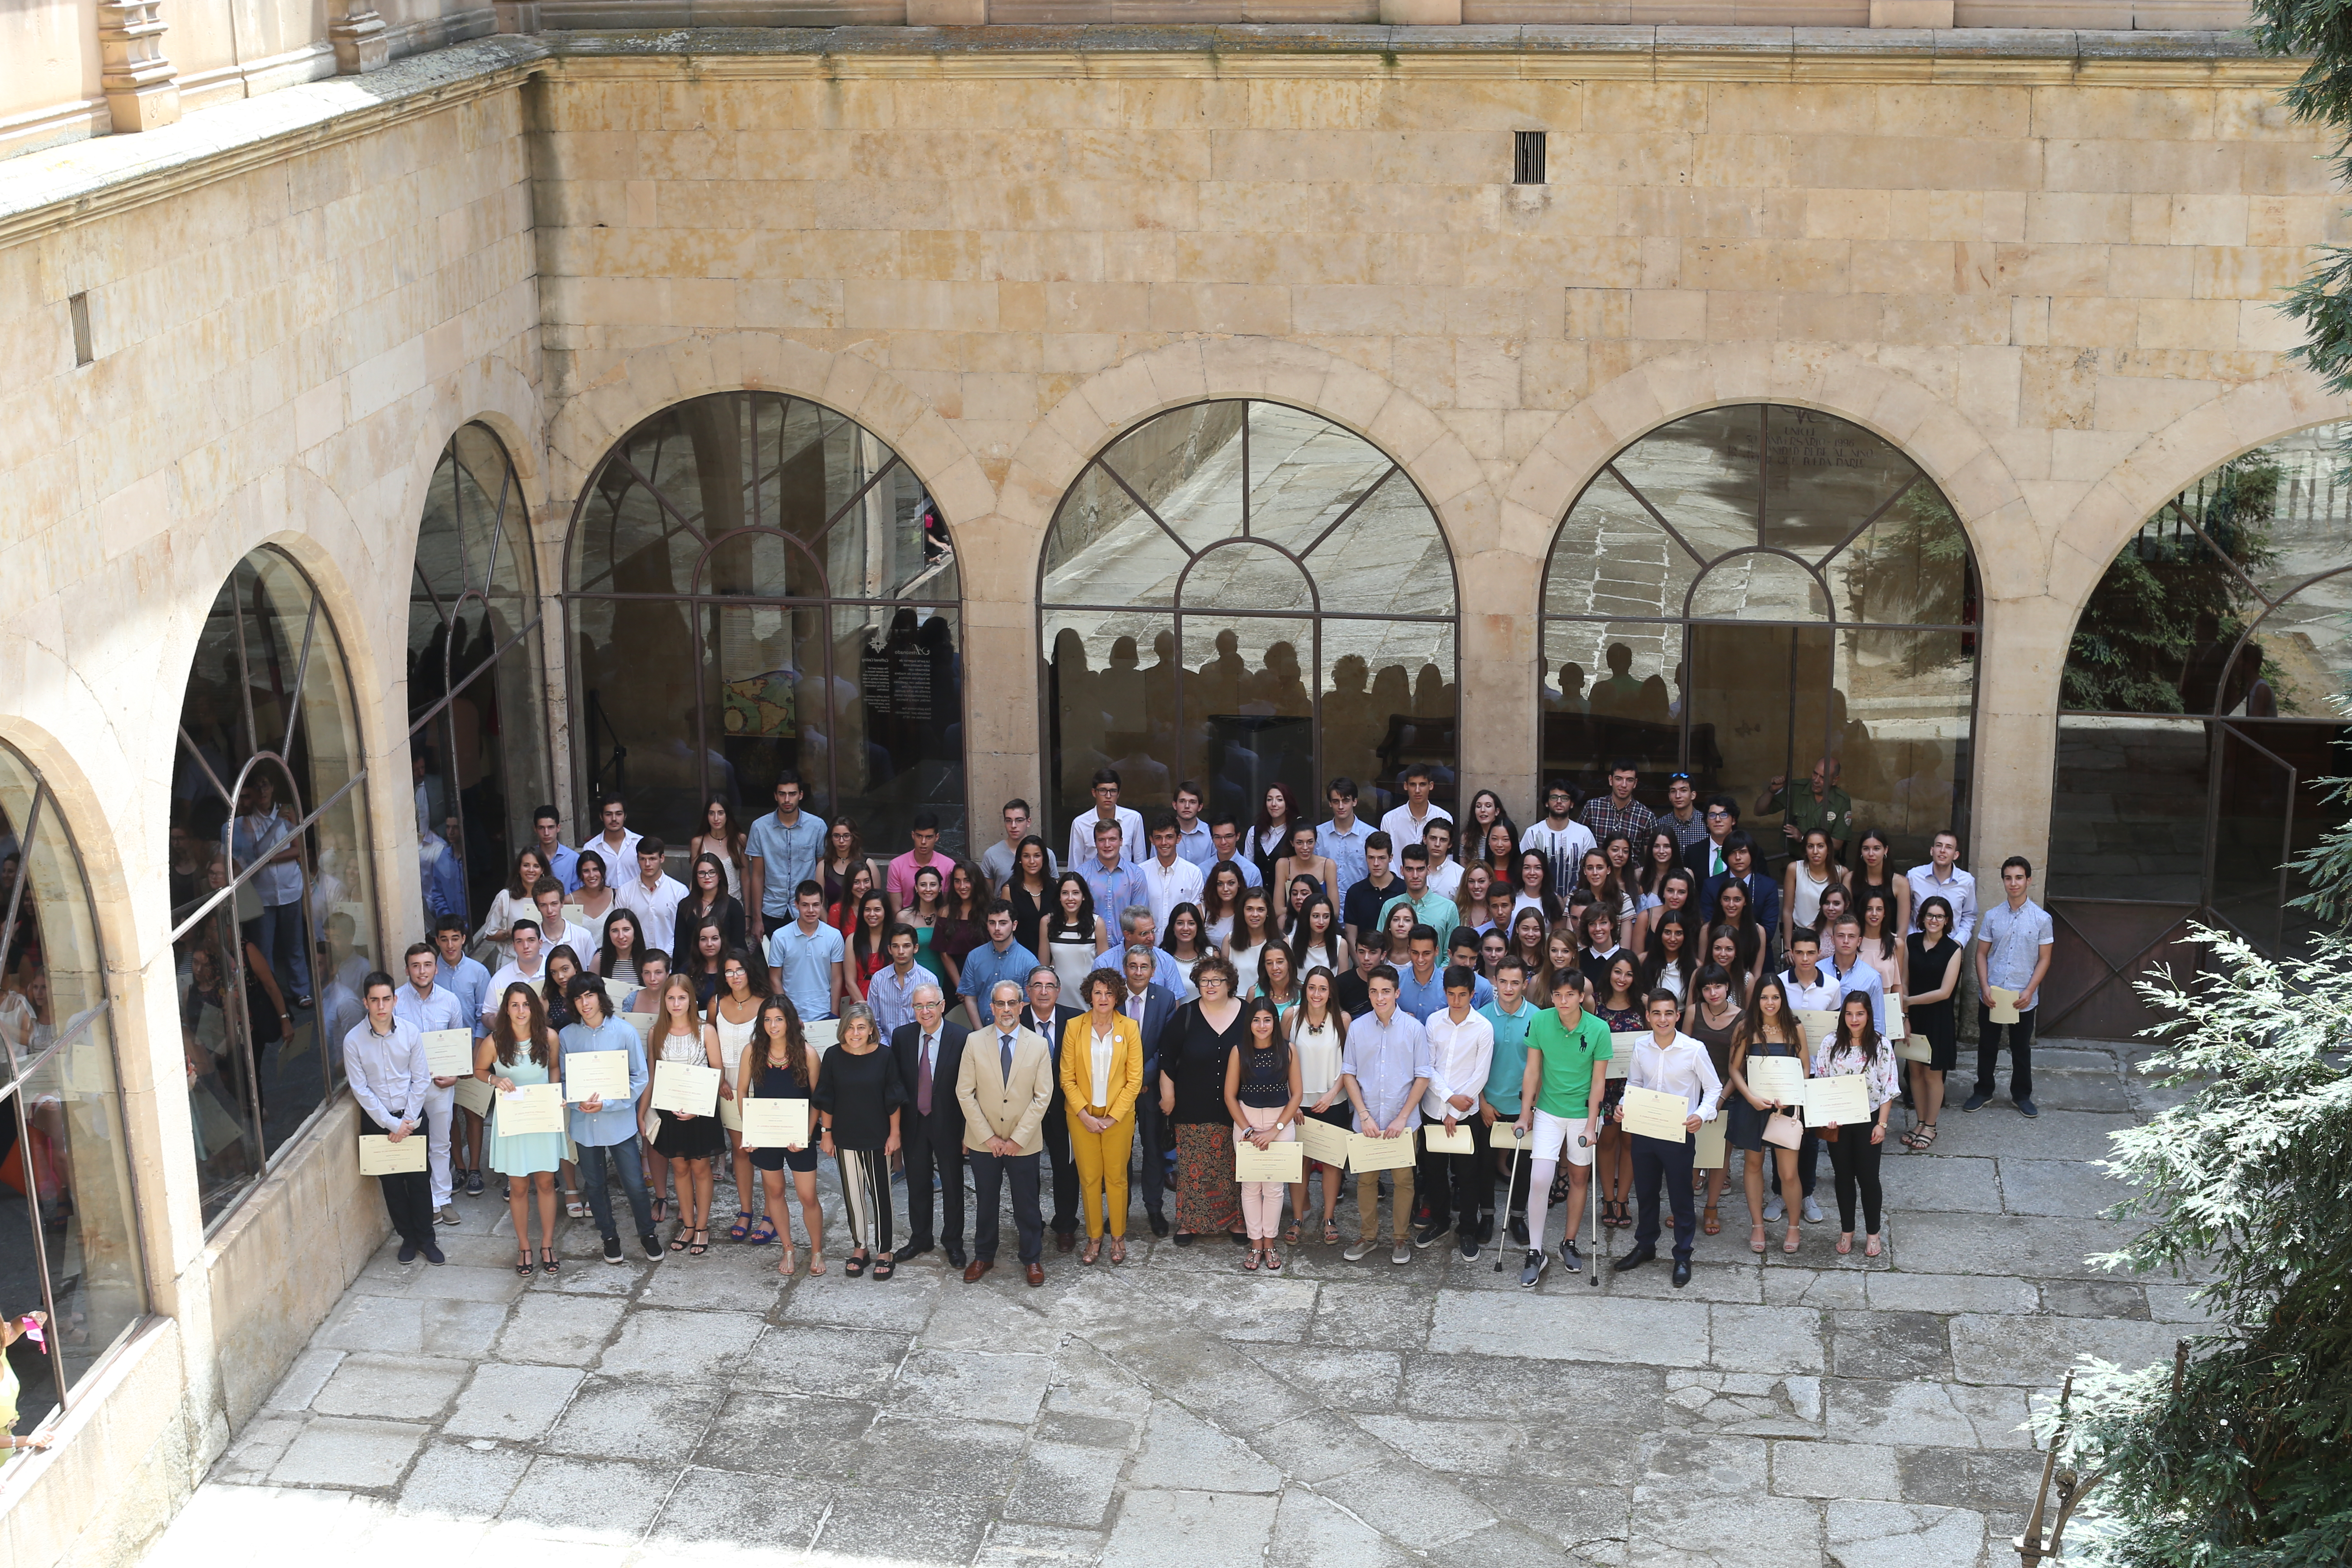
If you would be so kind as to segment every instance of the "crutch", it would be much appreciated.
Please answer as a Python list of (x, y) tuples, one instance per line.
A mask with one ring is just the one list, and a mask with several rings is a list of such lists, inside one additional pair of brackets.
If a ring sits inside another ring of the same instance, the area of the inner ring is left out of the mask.
[[(1506, 1242), (1507, 1242), (1508, 1199), (1516, 1190), (1516, 1177), (1519, 1160), (1523, 1153), (1525, 1139), (1519, 1136), (1514, 1121), (1513, 1152), (1507, 1174), (1505, 1194)], [(1503, 1272), (1504, 1261), (1509, 1247), (1506, 1245), (1498, 1247), (1493, 1271)]]
[[(1597, 1140), (1587, 1134), (1579, 1134), (1579, 1145), (1594, 1150), (1594, 1162), (1589, 1169), (1588, 1183), (1591, 1210), (1591, 1218), (1596, 1243), (1601, 1241), (1601, 1228), (1598, 1222), (1599, 1159)], [(1589, 1269), (1591, 1289), (1598, 1289), (1601, 1269), (1601, 1257), (1596, 1254)]]

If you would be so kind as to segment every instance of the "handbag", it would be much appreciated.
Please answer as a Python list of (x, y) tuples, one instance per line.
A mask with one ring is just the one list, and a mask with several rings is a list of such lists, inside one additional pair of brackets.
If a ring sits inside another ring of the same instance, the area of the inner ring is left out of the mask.
[(1803, 1131), (1799, 1119), (1788, 1114), (1776, 1112), (1768, 1115), (1762, 1133), (1765, 1142), (1777, 1147), (1794, 1150), (1801, 1147)]

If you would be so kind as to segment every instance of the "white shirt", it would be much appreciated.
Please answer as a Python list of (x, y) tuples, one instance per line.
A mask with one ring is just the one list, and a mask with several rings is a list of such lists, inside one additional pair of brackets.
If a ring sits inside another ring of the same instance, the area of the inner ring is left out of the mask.
[[(1422, 1103), (1423, 1116), (1432, 1122), (1440, 1122), (1450, 1114), (1459, 1121), (1474, 1114), (1490, 1072), (1494, 1045), (1492, 1026), (1474, 1009), (1459, 1025), (1452, 1019), (1449, 1009), (1440, 1009), (1423, 1022), (1430, 1050), (1430, 1075)], [(1470, 1096), (1472, 1108), (1465, 1111), (1446, 1104), (1454, 1095)]]
[(602, 934), (584, 925), (566, 925), (551, 926), (541, 923), (541, 952), (551, 952), (557, 945), (570, 945), (584, 969), (592, 967), (601, 951)]
[(1716, 1119), (1721, 1086), (1705, 1046), (1694, 1037), (1677, 1031), (1670, 1047), (1659, 1047), (1652, 1032), (1645, 1030), (1637, 1045), (1628, 1076), (1628, 1086), (1685, 1095), (1690, 1113), (1708, 1121)]
[(1826, 966), (1816, 964), (1816, 984), (1808, 986), (1798, 980), (1793, 970), (1782, 973), (1780, 978), (1792, 1009), (1801, 1011), (1833, 1011), (1839, 1006), (1843, 989), (1836, 976)]
[(1380, 829), (1390, 834), (1392, 843), (1392, 860), (1408, 844), (1422, 844), (1423, 830), (1430, 820), (1453, 823), (1451, 814), (1433, 801), (1428, 805), (1424, 816), (1416, 820), (1412, 815), (1410, 803), (1391, 808), (1381, 819)]
[(1563, 898), (1575, 882), (1583, 853), (1598, 847), (1590, 827), (1572, 818), (1563, 827), (1553, 829), (1547, 819), (1539, 819), (1522, 833), (1518, 847), (1542, 853), (1551, 871), (1554, 892)]
[(1979, 914), (1976, 882), (1973, 875), (1954, 865), (1948, 880), (1938, 880), (1933, 862), (1911, 868), (1905, 876), (1912, 890), (1909, 931), (1920, 931), (1919, 909), (1927, 897), (1942, 897), (1952, 907), (1953, 916), (1949, 934), (1965, 951), (1974, 932)]
[(453, 990), (436, 984), (429, 996), (420, 994), (413, 984), (404, 984), (395, 991), (394, 1017), (407, 1022), (422, 1033), (462, 1028), (471, 1032), (472, 1021), (465, 1016), (463, 1004)]
[[(1148, 903), (1160, 931), (1168, 929), (1170, 913), (1177, 904), (1186, 902), (1199, 903), (1205, 885), (1202, 869), (1179, 855), (1171, 867), (1162, 867), (1156, 853), (1140, 862), (1138, 869), (1147, 893)], [(1101, 911), (1115, 923), (1118, 917), (1118, 911)]]
[(1089, 1062), (1092, 1096), (1089, 1106), (1108, 1108), (1109, 1080), (1117, 1032), (1095, 1033), (1089, 1029), (1090, 1045)]
[(501, 1005), (508, 987), (514, 984), (525, 984), (536, 992), (542, 989), (545, 978), (545, 953), (542, 950), (536, 966), (527, 973), (517, 963), (510, 961), (493, 974), (484, 998), (483, 1015), (486, 1018), (494, 1016)]
[(614, 902), (619, 907), (629, 909), (638, 920), (642, 951), (670, 953), (674, 948), (676, 918), (679, 903), (688, 897), (688, 889), (675, 879), (664, 874), (650, 890), (644, 886), (641, 877), (632, 877), (626, 885), (615, 890)]
[(1431, 864), (1427, 883), (1430, 889), (1447, 898), (1454, 898), (1464, 875), (1464, 868), (1449, 856), (1446, 859)]
[[(1095, 824), (1101, 819), (1099, 807), (1091, 805), (1073, 821), (1064, 864), (1074, 867), (1094, 866), (1098, 860), (1095, 837)], [(1120, 859), (1132, 864), (1150, 854), (1139, 813), (1126, 806), (1114, 807), (1114, 816), (1122, 832)]]
[(637, 876), (636, 848), (643, 836), (624, 828), (621, 847), (616, 850), (602, 831), (581, 846), (581, 852), (593, 850), (604, 863), (606, 886), (616, 888), (625, 881), (635, 880)]
[(361, 1110), (378, 1125), (391, 1131), (403, 1120), (423, 1121), (426, 1100), (434, 1089), (420, 1031), (395, 1013), (389, 1033), (375, 1034), (372, 1020), (364, 1019), (346, 1034), (342, 1045), (347, 1081)]

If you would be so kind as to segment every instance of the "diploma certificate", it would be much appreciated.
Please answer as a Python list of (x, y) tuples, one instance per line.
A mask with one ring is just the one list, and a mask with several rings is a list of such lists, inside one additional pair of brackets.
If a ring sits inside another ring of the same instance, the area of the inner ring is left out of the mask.
[(360, 1135), (358, 1153), (360, 1171), (363, 1176), (380, 1176), (427, 1170), (428, 1153), (425, 1129), (421, 1124), (397, 1143), (385, 1135), (367, 1134)]

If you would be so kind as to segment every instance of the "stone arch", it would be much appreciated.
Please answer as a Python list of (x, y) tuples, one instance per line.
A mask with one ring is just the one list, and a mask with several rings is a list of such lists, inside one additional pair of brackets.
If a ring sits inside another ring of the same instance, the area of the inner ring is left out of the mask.
[(506, 360), (493, 357), (470, 364), (433, 389), (402, 471), (400, 489), (385, 537), (396, 542), (383, 563), (386, 572), (404, 584), (413, 563), (415, 530), (438, 459), (457, 430), (468, 423), (481, 423), (497, 436), (513, 466), (530, 534), (535, 566), (543, 567), (546, 550), (541, 536), (549, 498), (545, 420), (538, 389)]
[(996, 510), (996, 488), (952, 426), (908, 385), (862, 356), (822, 350), (781, 334), (733, 331), (698, 333), (639, 350), (604, 371), (556, 408), (550, 421), (545, 485), (548, 510), (566, 514), (562, 532), (568, 536), (572, 506), (599, 462), (630, 428), (667, 408), (700, 395), (744, 390), (796, 395), (851, 418), (891, 447), (940, 504), (950, 530), (965, 529)]

